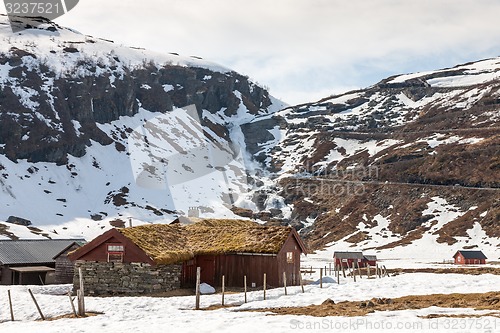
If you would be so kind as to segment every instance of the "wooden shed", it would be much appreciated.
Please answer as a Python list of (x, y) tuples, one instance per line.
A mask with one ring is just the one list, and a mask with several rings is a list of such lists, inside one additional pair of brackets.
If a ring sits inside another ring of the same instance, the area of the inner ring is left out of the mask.
[(486, 262), (487, 257), (484, 255), (482, 251), (458, 250), (453, 257), (454, 259), (454, 263), (457, 264), (467, 265), (468, 264), (485, 264)]
[(335, 251), (333, 257), (335, 266), (340, 267), (352, 267), (353, 263), (356, 265), (362, 266), (363, 258), (363, 254), (364, 253), (360, 252)]
[[(69, 254), (70, 260), (77, 260), (77, 264), (92, 263), (115, 263), (122, 267), (126, 265), (141, 265), (142, 269), (160, 269), (160, 266), (173, 266), (168, 272), (170, 278), (178, 271), (179, 286), (188, 287), (194, 286), (197, 266), (201, 268), (201, 281), (216, 287), (220, 285), (222, 274), (228, 287), (242, 287), (245, 274), (249, 286), (262, 286), (264, 272), (267, 277), (267, 286), (283, 286), (283, 273), (285, 271), (288, 285), (298, 285), (300, 281), (300, 254), (308, 252), (296, 231), (290, 227), (269, 227), (260, 225), (251, 221), (204, 219), (190, 225), (176, 225), (154, 224), (121, 229), (111, 229), (77, 250)], [(134, 287), (120, 285), (115, 288), (127, 293), (134, 293)], [(106, 284), (110, 286), (120, 282), (118, 277), (110, 281), (109, 276)], [(154, 290), (142, 280), (141, 290)], [(176, 288), (176, 284), (167, 285), (165, 280), (165, 285), (156, 288)], [(99, 281), (100, 276), (95, 275), (92, 281)], [(163, 273), (150, 274), (157, 275)]]
[(362, 265), (359, 267), (366, 267), (367, 265), (372, 266), (376, 266), (377, 262), (377, 256), (375, 255), (363, 255)]
[(55, 284), (68, 284), (73, 283), (74, 267), (74, 262), (68, 258), (68, 253), (73, 251), (77, 249), (86, 243), (83, 241), (75, 241), (64, 248), (57, 254), (53, 258), (55, 262)]
[[(81, 242), (84, 240), (64, 239), (42, 239), (38, 240), (0, 240), (0, 281), (2, 285), (19, 284), (42, 284), (55, 283), (58, 279), (57, 273), (55, 268), (56, 264), (54, 257), (69, 246), (77, 242)], [(64, 269), (60, 269), (58, 274), (65, 274)]]

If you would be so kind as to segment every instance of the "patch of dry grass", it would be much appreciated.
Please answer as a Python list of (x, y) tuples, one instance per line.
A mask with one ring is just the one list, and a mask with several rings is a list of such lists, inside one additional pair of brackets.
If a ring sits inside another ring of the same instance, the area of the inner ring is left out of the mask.
[[(63, 319), (77, 319), (91, 317), (103, 314), (105, 313), (99, 312), (86, 312), (86, 315), (84, 316), (76, 316), (72, 313), (70, 314), (66, 314), (53, 317), (45, 318), (45, 321), (53, 321)], [(37, 320), (39, 321), (43, 320), (41, 319)]]
[(451, 294), (439, 294), (408, 296), (392, 299), (388, 299), (376, 298), (362, 302), (356, 301), (347, 301), (336, 303), (328, 300), (320, 305), (313, 305), (302, 307), (285, 307), (261, 309), (254, 311), (267, 312), (271, 312), (277, 315), (305, 315), (318, 317), (335, 316), (363, 316), (376, 311), (393, 311), (413, 309), (421, 309), (433, 306), (445, 308), (470, 308), (478, 310), (492, 310), (497, 316), (500, 315), (500, 292), (490, 292), (486, 293), (481, 293), (463, 294), (459, 293)]
[(500, 275), (500, 268), (490, 267), (475, 267), (459, 266), (461, 267), (447, 268), (418, 268), (414, 269), (408, 268), (404, 269), (400, 268), (392, 269), (387, 269), (388, 274), (411, 273), (426, 273), (449, 274), (457, 274), (476, 275), (487, 274)]

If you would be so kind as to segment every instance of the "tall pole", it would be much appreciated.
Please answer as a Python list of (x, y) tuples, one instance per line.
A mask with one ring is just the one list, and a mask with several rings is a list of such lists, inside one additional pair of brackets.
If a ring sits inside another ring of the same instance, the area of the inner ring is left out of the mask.
[(14, 321), (14, 315), (11, 296), (11, 292), (12, 291), (8, 290), (8, 296), (10, 312), (11, 317), (11, 321)]
[(86, 311), (85, 310), (84, 291), (84, 285), (82, 272), (82, 268), (80, 266), (79, 269), (79, 280), (80, 286), (79, 293), (77, 293), (78, 297), (78, 305), (79, 315), (81, 316), (85, 316)]
[(244, 302), (247, 303), (247, 277), (245, 274), (244, 279)]
[(287, 295), (287, 283), (286, 276), (286, 272), (283, 272), (283, 280), (285, 295)]
[(267, 283), (266, 278), (266, 273), (264, 273), (263, 280), (263, 290), (264, 300), (266, 300), (266, 287)]
[(200, 282), (201, 268), (199, 267), (197, 267), (196, 280), (196, 292), (195, 309), (198, 310), (199, 310), (200, 306)]
[(223, 274), (222, 279), (222, 303), (221, 301), (222, 306), (224, 306), (224, 302), (225, 290), (225, 277)]

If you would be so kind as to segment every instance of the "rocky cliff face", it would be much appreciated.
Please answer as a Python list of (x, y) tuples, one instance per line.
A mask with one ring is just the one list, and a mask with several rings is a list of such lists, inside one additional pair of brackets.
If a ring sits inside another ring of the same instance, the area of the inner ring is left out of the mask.
[[(63, 164), (67, 162), (67, 154), (77, 157), (83, 156), (91, 139), (107, 146), (114, 141), (100, 130), (97, 125), (116, 121), (122, 116), (135, 116), (141, 107), (152, 112), (168, 112), (175, 108), (195, 104), (200, 116), (203, 110), (215, 114), (222, 112), (228, 117), (234, 116), (242, 103), (252, 116), (267, 112), (272, 103), (267, 91), (249, 81), (247, 77), (228, 70), (221, 72), (195, 57), (192, 64), (176, 63), (176, 56), (165, 57), (161, 63), (138, 50), (128, 49), (118, 53), (113, 43), (73, 33), (52, 23), (48, 22), (23, 32), (20, 36), (4, 33), (0, 64), (2, 70), (0, 98), (0, 138), (1, 152), (12, 160), (23, 159), (33, 162), (45, 161)], [(130, 52), (135, 56), (144, 57), (140, 63), (131, 63)], [(224, 127), (219, 127), (222, 135), (229, 136)], [(36, 41), (32, 36), (41, 34), (45, 37)], [(216, 126), (205, 121), (207, 126)], [(56, 66), (57, 61), (64, 66)]]
[[(235, 200), (231, 192), (247, 190), (245, 138), (240, 129), (241, 125), (259, 116), (271, 114), (286, 106), (245, 76), (197, 57), (182, 57), (175, 53), (164, 55), (118, 45), (110, 41), (83, 35), (44, 20), (18, 33), (12, 33), (5, 17), (0, 17), (0, 182), (5, 205), (0, 211), (0, 219), (6, 221), (8, 217), (25, 218), (35, 225), (59, 224), (81, 218), (99, 221), (124, 216), (133, 216), (143, 220), (168, 220), (177, 214), (186, 214), (190, 208), (213, 214), (232, 214), (226, 206)], [(189, 182), (178, 187), (179, 196), (167, 190), (169, 185)], [(153, 186), (146, 180), (158, 176), (161, 186)], [(100, 228), (98, 222), (88, 228)], [(30, 23), (16, 22), (22, 26)], [(230, 155), (221, 157), (222, 152)]]

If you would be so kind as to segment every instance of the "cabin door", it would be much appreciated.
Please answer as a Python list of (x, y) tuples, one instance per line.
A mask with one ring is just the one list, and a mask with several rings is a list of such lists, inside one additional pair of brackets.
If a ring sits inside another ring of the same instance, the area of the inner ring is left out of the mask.
[(197, 259), (197, 264), (199, 265), (201, 272), (201, 283), (206, 283), (212, 286), (215, 286), (215, 256), (199, 256)]

